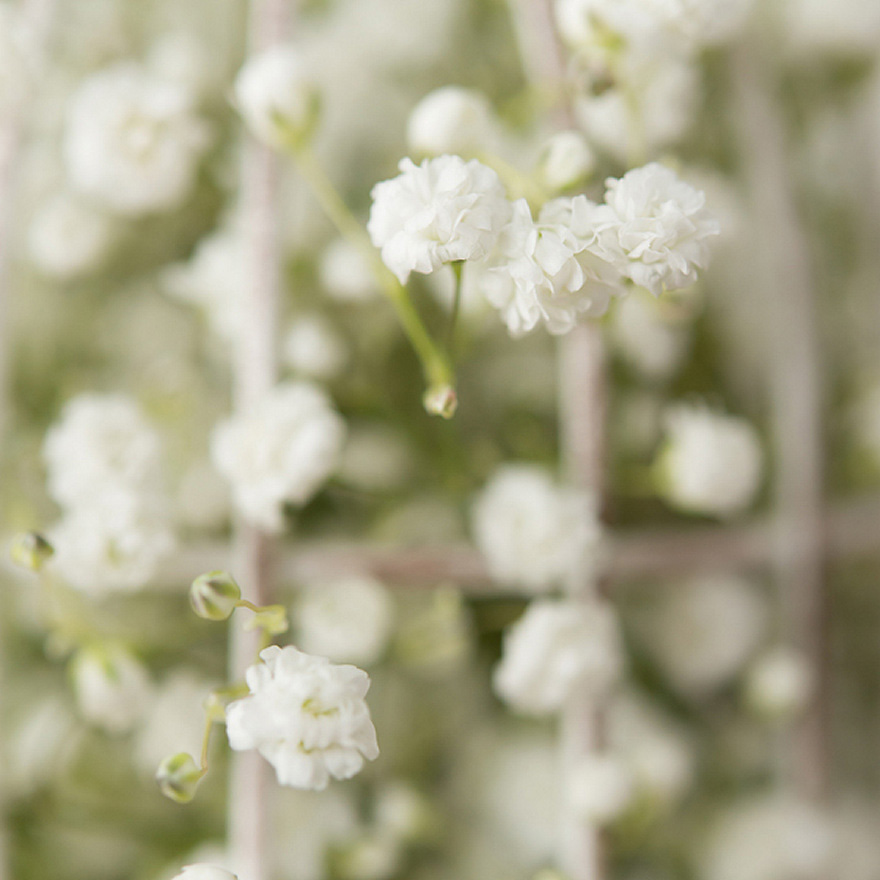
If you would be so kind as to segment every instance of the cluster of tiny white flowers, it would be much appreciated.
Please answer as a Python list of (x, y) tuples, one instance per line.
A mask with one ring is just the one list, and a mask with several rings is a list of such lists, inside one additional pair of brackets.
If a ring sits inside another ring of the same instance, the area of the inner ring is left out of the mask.
[(379, 754), (375, 732), (365, 698), (370, 682), (367, 674), (354, 666), (333, 664), (325, 658), (308, 655), (290, 646), (283, 648), (271, 646), (260, 653), (262, 662), (250, 667), (245, 673), (250, 695), (229, 705), (226, 712), (227, 730), (230, 746), (236, 750), (257, 749), (275, 768), (279, 783), (297, 788), (321, 790), (327, 786), (330, 778), (347, 779), (359, 772), (365, 760), (374, 760)]
[[(468, 261), (475, 273), (468, 280), (498, 311), (512, 336), (522, 336), (541, 324), (552, 334), (568, 333), (581, 318), (604, 315), (612, 298), (625, 294), (627, 279), (655, 293), (692, 285), (708, 259), (708, 240), (718, 233), (718, 224), (704, 207), (705, 195), (679, 179), (672, 170), (654, 163), (627, 173), (621, 180), (608, 179), (605, 204), (597, 205), (582, 195), (554, 200), (544, 205), (536, 222), (526, 201), (507, 202), (498, 175), (475, 159), (468, 162), (456, 155), (443, 155), (416, 166), (408, 159), (401, 161), (401, 175), (374, 187), (369, 229), (374, 244), (381, 249), (384, 262), (404, 284), (412, 271), (429, 274), (447, 262)], [(585, 166), (580, 162), (558, 172), (559, 180)]]
[(387, 646), (394, 625), (394, 602), (386, 588), (376, 580), (365, 576), (352, 576), (347, 578), (327, 583), (316, 583), (305, 588), (298, 597), (292, 615), (297, 631), (297, 642), (306, 652), (326, 657), (335, 662), (368, 666), (380, 659)]
[(66, 169), (72, 186), (110, 211), (121, 215), (136, 216), (176, 208), (187, 198), (194, 184), (199, 161), (209, 142), (209, 133), (205, 123), (194, 113), (193, 96), (181, 85), (157, 77), (135, 63), (121, 63), (93, 74), (81, 84), (69, 104), (64, 146)]
[(336, 467), (346, 431), (345, 424), (324, 391), (317, 386), (302, 380), (278, 384), (251, 410), (236, 414), (215, 427), (211, 440), (212, 463), (231, 485), (234, 504), (245, 518), (265, 529), (277, 532), (283, 527), (283, 504), (305, 505), (314, 495)]
[(134, 590), (144, 585), (173, 546), (168, 502), (164, 492), (160, 440), (132, 400), (120, 395), (83, 394), (67, 403), (60, 422), (51, 428), (46, 437), (43, 452), (47, 467), (49, 493), (65, 513), (49, 534), (56, 551), (52, 564), (71, 585), (95, 596), (116, 590)]
[(605, 692), (619, 677), (623, 664), (622, 647), (616, 617), (608, 605), (596, 601), (590, 604), (561, 601), (540, 600), (531, 603), (524, 614), (505, 636), (502, 660), (494, 671), (493, 684), (498, 695), (520, 713), (536, 715), (558, 712), (576, 689), (582, 688), (597, 695)]
[(700, 406), (679, 405), (669, 411), (666, 421), (666, 440), (658, 460), (660, 491), (671, 505), (685, 512), (706, 514), (722, 517), (733, 515), (747, 508), (753, 501), (761, 483), (763, 464), (762, 448), (757, 433), (750, 423), (743, 418), (717, 413)]
[(547, 590), (592, 567), (598, 551), (600, 528), (593, 500), (577, 490), (557, 486), (544, 468), (530, 465), (505, 465), (495, 472), (473, 505), (473, 530), (477, 545), (484, 557), (492, 577), (498, 583)]

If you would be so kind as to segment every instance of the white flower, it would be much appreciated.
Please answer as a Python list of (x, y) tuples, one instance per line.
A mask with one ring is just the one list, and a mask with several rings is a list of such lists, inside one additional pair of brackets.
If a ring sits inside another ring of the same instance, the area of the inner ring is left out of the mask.
[(193, 187), (199, 160), (208, 142), (207, 125), (193, 114), (191, 94), (179, 85), (153, 77), (134, 64), (122, 63), (95, 73), (82, 84), (70, 102), (64, 145), (66, 167), (73, 185), (81, 192), (117, 213), (134, 216), (174, 208), (183, 202)]
[(43, 448), (43, 455), (48, 471), (48, 488), (53, 499), (61, 505), (81, 507), (94, 501), (101, 506), (103, 497), (120, 491), (155, 489), (162, 481), (162, 472), (159, 436), (146, 420), (135, 402), (123, 395), (85, 393), (74, 398), (65, 405), (60, 421), (47, 432)]
[(125, 649), (118, 646), (101, 646), (79, 650), (73, 659), (71, 668), (73, 684), (79, 710), (86, 720), (110, 733), (119, 734), (127, 732), (137, 723), (147, 710), (151, 696), (151, 685), (147, 671), (141, 663)]
[(525, 200), (514, 202), (512, 219), (502, 232), (496, 248), (475, 283), (492, 305), (500, 310), (502, 319), (513, 337), (523, 336), (542, 322), (551, 334), (568, 333), (582, 316), (595, 317), (606, 312), (611, 297), (622, 293), (620, 272), (593, 251), (590, 237), (579, 237), (572, 225), (591, 213), (594, 206), (583, 195), (573, 199), (559, 199), (545, 205), (536, 224)]
[(335, 300), (346, 303), (367, 301), (376, 297), (378, 291), (375, 278), (368, 261), (359, 249), (342, 237), (333, 241), (323, 251), (318, 268), (318, 272), (321, 284), (329, 295)]
[(289, 646), (283, 649), (273, 645), (260, 653), (262, 662), (247, 669), (246, 678), (251, 695), (228, 705), (226, 716), (230, 746), (236, 750), (257, 749), (275, 768), (280, 784), (305, 789), (325, 789), (330, 778), (347, 779), (359, 772), (365, 759), (374, 760), (379, 754), (375, 732), (365, 698), (370, 683), (368, 674), (353, 666), (331, 664), (327, 659), (305, 654)]
[(281, 147), (309, 132), (317, 117), (317, 91), (303, 58), (294, 46), (280, 45), (266, 50), (249, 60), (238, 74), (234, 86), (236, 104), (252, 133), (270, 146)]
[(705, 207), (705, 195), (679, 179), (673, 171), (656, 162), (627, 172), (620, 180), (609, 178), (606, 182), (606, 204), (597, 209), (593, 218), (599, 238), (598, 251), (637, 284), (658, 295), (665, 289), (680, 289), (697, 281), (697, 270), (706, 267), (709, 257), (708, 239), (720, 233), (719, 225)]
[(675, 686), (683, 692), (701, 694), (723, 686), (736, 675), (758, 647), (766, 629), (768, 610), (766, 600), (753, 583), (734, 575), (719, 575), (695, 578), (681, 584), (671, 584), (663, 594), (656, 614), (645, 615), (644, 628), (657, 663)]
[(161, 277), (163, 287), (172, 296), (204, 310), (210, 327), (219, 339), (228, 342), (237, 340), (242, 322), (244, 293), (248, 288), (247, 270), (248, 263), (243, 236), (233, 224), (222, 227), (201, 240), (188, 262), (173, 264), (163, 271)]
[(724, 517), (739, 513), (751, 504), (761, 484), (763, 464), (762, 448), (756, 430), (743, 418), (716, 413), (703, 407), (679, 405), (669, 411), (666, 421), (666, 442), (658, 460), (662, 494), (671, 505), (683, 511)]
[(193, 864), (185, 867), (173, 880), (237, 880), (237, 876), (222, 868), (206, 864)]
[(304, 589), (295, 604), (293, 616), (298, 628), (298, 643), (306, 652), (326, 657), (335, 662), (369, 665), (379, 660), (388, 643), (394, 625), (394, 603), (389, 593), (381, 583), (365, 576), (353, 576), (336, 581), (311, 585)]
[(326, 381), (338, 376), (345, 367), (348, 357), (348, 351), (345, 342), (329, 321), (318, 314), (302, 314), (295, 317), (284, 338), (282, 345), (282, 356), (285, 364), (297, 374), (307, 378)]
[(593, 500), (576, 490), (557, 486), (546, 471), (539, 466), (508, 465), (498, 468), (473, 505), (473, 529), (476, 542), (487, 563), (492, 578), (500, 583), (546, 590), (579, 572), (584, 565), (590, 565), (596, 556), (600, 530)]
[(581, 131), (569, 130), (556, 133), (548, 139), (543, 148), (539, 167), (539, 171), (544, 182), (552, 191), (561, 191), (585, 179), (594, 169), (597, 159)]
[(779, 646), (759, 657), (749, 669), (745, 684), (745, 699), (748, 706), (758, 714), (773, 719), (793, 717), (806, 707), (813, 693), (814, 677), (807, 658), (793, 649)]
[(407, 126), (407, 144), (414, 153), (434, 156), (446, 153), (467, 154), (485, 145), (492, 135), (492, 108), (486, 96), (477, 91), (455, 86), (448, 86), (433, 91), (421, 99), (411, 113)]
[(37, 267), (47, 275), (61, 279), (72, 278), (83, 274), (94, 268), (104, 256), (110, 243), (112, 232), (109, 218), (91, 208), (78, 199), (68, 195), (58, 195), (38, 211), (29, 230), (28, 242), (30, 254)]
[(539, 600), (531, 603), (523, 616), (506, 634), (502, 659), (493, 676), (494, 687), (499, 696), (517, 710), (527, 714), (540, 715), (558, 711), (575, 689), (584, 688), (594, 693), (603, 693), (619, 676), (623, 663), (619, 631), (616, 619), (609, 606), (598, 602), (587, 604), (559, 601)]
[(55, 550), (50, 566), (71, 586), (94, 597), (100, 597), (113, 592), (126, 592), (140, 589), (152, 579), (161, 563), (175, 547), (175, 541), (164, 509), (150, 510), (136, 494), (116, 495), (106, 507), (74, 507), (48, 531)]
[(444, 155), (423, 161), (418, 167), (408, 158), (399, 163), (400, 175), (376, 185), (372, 191), (373, 202), (368, 227), (373, 244), (381, 249), (383, 261), (403, 284), (412, 271), (428, 275), (444, 263), (485, 258), (491, 250), (511, 211), (504, 189), (496, 173), (476, 160), (466, 162), (457, 155)]
[(235, 415), (218, 425), (211, 436), (211, 461), (231, 484), (234, 504), (248, 520), (264, 528), (277, 531), (282, 528), (284, 503), (302, 505), (308, 502), (330, 475), (337, 463), (345, 434), (345, 424), (325, 393), (315, 385), (305, 382), (286, 382), (276, 386), (251, 411)]
[(655, 301), (635, 290), (615, 307), (611, 327), (611, 338), (617, 350), (631, 367), (645, 379), (659, 382), (669, 379), (675, 374), (687, 352), (688, 340), (687, 329), (679, 322), (669, 319), (662, 309), (664, 303)]
[(572, 769), (567, 781), (569, 799), (573, 807), (582, 818), (594, 824), (605, 825), (619, 818), (631, 804), (635, 789), (633, 777), (625, 763), (612, 754), (594, 754), (580, 758)]

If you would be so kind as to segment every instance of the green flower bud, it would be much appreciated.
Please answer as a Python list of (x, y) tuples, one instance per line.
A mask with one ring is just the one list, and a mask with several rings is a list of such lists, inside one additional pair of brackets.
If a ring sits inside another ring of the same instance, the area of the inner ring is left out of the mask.
[(182, 752), (164, 759), (157, 770), (156, 779), (163, 794), (170, 799), (178, 803), (189, 803), (193, 798), (204, 773), (196, 764), (194, 759), (188, 753)]
[(208, 620), (221, 621), (229, 618), (241, 597), (240, 587), (228, 572), (220, 571), (213, 571), (201, 575), (193, 581), (189, 593), (190, 602), (193, 609), (198, 616)]
[(437, 415), (445, 419), (451, 419), (457, 410), (458, 402), (455, 390), (451, 386), (443, 385), (441, 386), (433, 386), (424, 394), (423, 403), (426, 410), (430, 415)]
[(15, 564), (32, 571), (37, 572), (41, 570), (47, 561), (51, 559), (55, 552), (53, 547), (43, 536), (36, 532), (27, 532), (16, 536), (13, 540), (10, 550), (11, 558)]

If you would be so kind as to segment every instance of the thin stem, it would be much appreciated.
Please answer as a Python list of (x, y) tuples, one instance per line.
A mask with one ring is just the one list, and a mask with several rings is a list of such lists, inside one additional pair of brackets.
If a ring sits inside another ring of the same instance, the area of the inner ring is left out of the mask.
[(340, 234), (359, 250), (367, 260), (382, 291), (390, 301), (407, 336), (421, 363), (428, 387), (448, 386), (454, 388), (455, 380), (454, 372), (448, 356), (437, 344), (429, 334), (406, 289), (385, 266), (362, 225), (358, 222), (309, 148), (301, 146), (292, 153), (306, 181), (323, 209)]
[(455, 334), (460, 311), (462, 291), (463, 271), (463, 261), (456, 261), (451, 264), (454, 276), (454, 290), (447, 334), (447, 350), (453, 353), (454, 349)]

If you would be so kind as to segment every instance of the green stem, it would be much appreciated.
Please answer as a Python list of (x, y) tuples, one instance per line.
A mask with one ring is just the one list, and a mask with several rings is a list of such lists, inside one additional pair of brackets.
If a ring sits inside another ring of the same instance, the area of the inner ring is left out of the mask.
[(366, 258), (381, 289), (393, 306), (400, 322), (420, 361), (429, 389), (441, 387), (454, 387), (455, 379), (453, 368), (447, 354), (440, 348), (427, 331), (405, 288), (385, 266), (364, 229), (351, 212), (308, 147), (299, 147), (292, 152), (300, 170), (326, 214), (336, 227), (340, 234), (358, 249)]
[(451, 263), (455, 280), (453, 300), (451, 310), (447, 336), (447, 350), (451, 352), (454, 350), (454, 343), (455, 333), (460, 311), (462, 291), (463, 261), (455, 261)]

